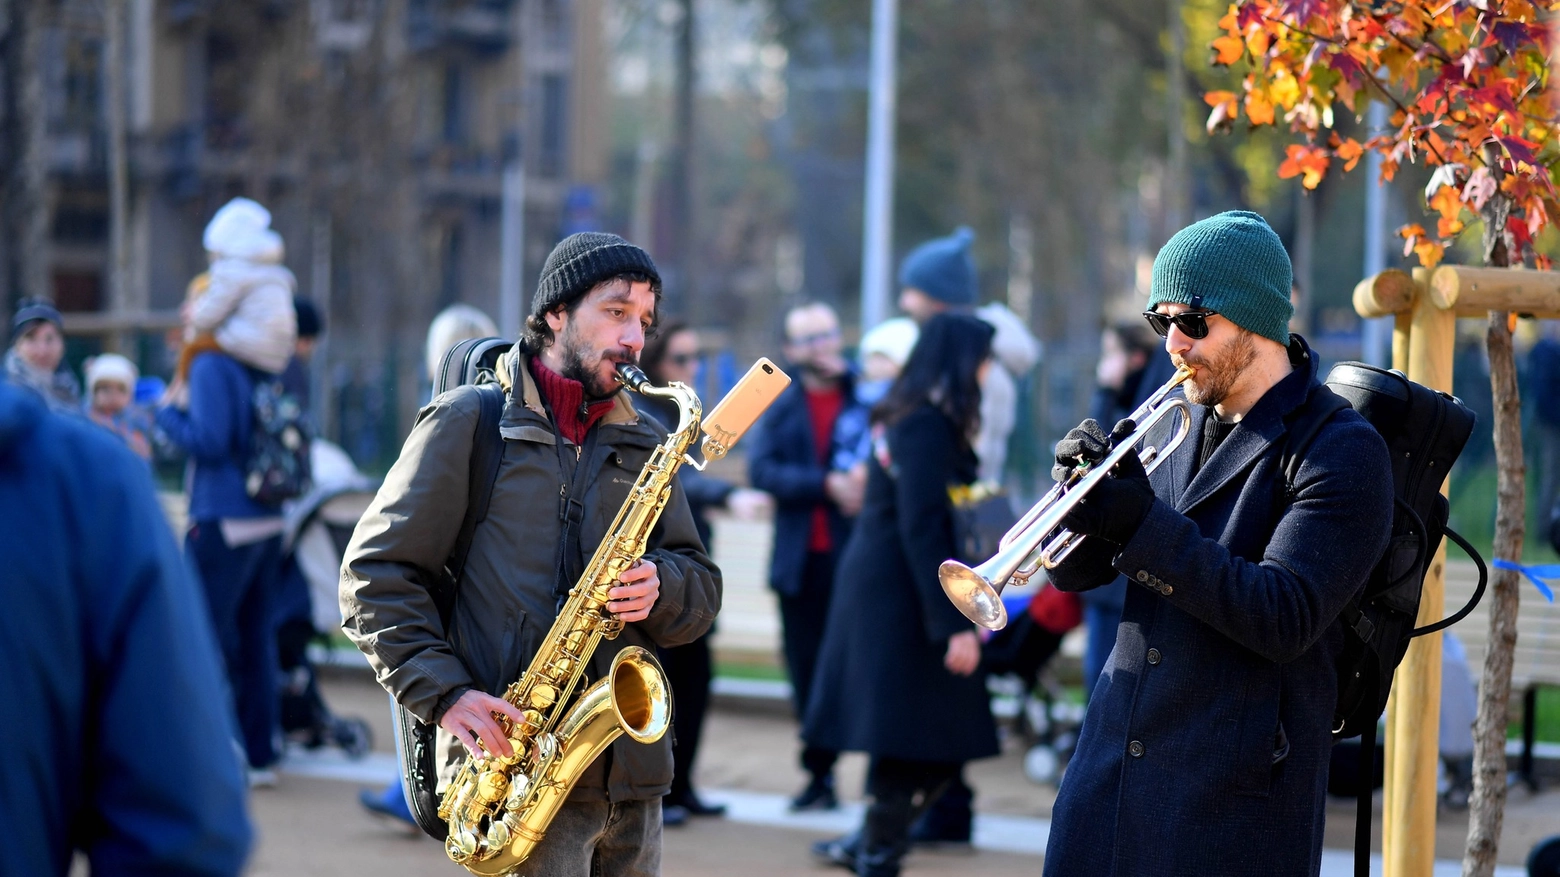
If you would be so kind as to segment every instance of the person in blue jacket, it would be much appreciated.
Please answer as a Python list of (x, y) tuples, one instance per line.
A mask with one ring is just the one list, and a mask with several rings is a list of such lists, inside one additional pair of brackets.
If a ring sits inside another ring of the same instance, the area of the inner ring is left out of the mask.
[(212, 633), (153, 493), (146, 467), (116, 437), (82, 419), (47, 412), (39, 395), (0, 380), (0, 554), (7, 567), (0, 583), (0, 745), (0, 813), (6, 814), (6, 842), (0, 846), (0, 875), (61, 875), (70, 874), (74, 852), (86, 854), (92, 875), (237, 875), (241, 870), (251, 841), (243, 779), (232, 743)]
[[(1136, 453), (1130, 453), (1061, 522), (1086, 540), (1051, 572), (1051, 584), (1064, 591), (1087, 590), (1126, 574), (1129, 584), (1115, 646), (1092, 694), (1077, 749), (1058, 791), (1043, 874), (1115, 877), (1314, 877), (1320, 869), (1339, 657), (1345, 640), (1341, 611), (1360, 590), (1388, 542), (1393, 505), (1390, 456), (1381, 435), (1352, 408), (1333, 414), (1308, 445), (1289, 489), (1280, 467), (1288, 426), (1310, 406), (1319, 384), (1317, 360), (1302, 338), (1289, 332), (1291, 264), (1279, 238), (1260, 216), (1244, 211), (1219, 214), (1180, 230), (1156, 256), (1146, 316), (1174, 360), (1196, 369), (1184, 388), (1192, 413), (1189, 435), (1149, 477)], [(1081, 459), (1097, 461), (1127, 433), (1127, 421), (1111, 431), (1088, 419), (1057, 444), (1055, 476), (1064, 476)], [(1170, 424), (1164, 421), (1145, 442), (1162, 447)]]
[(257, 503), (246, 491), (245, 480), (252, 439), (254, 386), (258, 377), (275, 377), (251, 368), (223, 351), (198, 353), (190, 364), (187, 385), (177, 380), (169, 387), (156, 422), (171, 441), (189, 453), (187, 552), (198, 568), (212, 622), (222, 652), (253, 786), (275, 785), (279, 724), (278, 660), (274, 632), (272, 602), (281, 571), (281, 540), (285, 525), (279, 510)]
[[(839, 420), (850, 420), (856, 407), (855, 378), (843, 356), (839, 319), (830, 306), (815, 302), (794, 307), (784, 316), (785, 352), (791, 374), (797, 377), (760, 419), (748, 445), (749, 479), (752, 486), (775, 497), (774, 533), (769, 582), (779, 603), (783, 652), (797, 719), (806, 715), (828, 615), (836, 565), (862, 501), (865, 483), (853, 473), (834, 469), (832, 463), (840, 449)], [(831, 810), (838, 806), (833, 770), (838, 753), (804, 738), (799, 760), (809, 777), (806, 787), (789, 802), (792, 811)]]

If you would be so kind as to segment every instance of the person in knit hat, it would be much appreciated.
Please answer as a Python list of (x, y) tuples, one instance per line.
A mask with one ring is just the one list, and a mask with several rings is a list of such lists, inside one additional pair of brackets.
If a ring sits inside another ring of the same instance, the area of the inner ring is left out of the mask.
[[(1019, 381), (1033, 369), (1040, 356), (1040, 344), (1021, 319), (997, 301), (977, 308), (979, 289), (976, 267), (971, 250), (976, 235), (969, 227), (961, 226), (948, 236), (923, 243), (911, 251), (901, 263), (899, 306), (913, 321), (922, 325), (940, 313), (969, 313), (995, 329), (992, 345), (994, 367), (982, 371), (979, 428), (972, 444), (978, 458), (977, 480), (998, 486), (1003, 483), (1009, 439), (1018, 425)], [(971, 840), (974, 792), (966, 782), (962, 769), (943, 793), (915, 824), (911, 836), (918, 842), (967, 844)]]
[(152, 427), (148, 414), (133, 404), (133, 390), (139, 378), (139, 371), (133, 362), (120, 354), (106, 353), (90, 359), (86, 365), (88, 418), (119, 436), (142, 460), (150, 461), (152, 454)]
[[(1177, 232), (1156, 256), (1146, 317), (1175, 363), (1196, 370), (1184, 387), (1192, 414), (1187, 438), (1148, 476), (1134, 450), (1061, 521), (1085, 540), (1049, 574), (1051, 583), (1062, 591), (1086, 591), (1125, 575), (1129, 583), (1114, 648), (1092, 694), (1078, 746), (1058, 793), (1044, 867), (1045, 875), (1104, 874), (1131, 877), (1191, 875), (1313, 877), (1320, 872), (1327, 781), (1344, 611), (1387, 546), (1393, 506), (1390, 457), (1381, 435), (1350, 407), (1329, 415), (1302, 451), (1292, 483), (1281, 470), (1288, 432), (1326, 412), (1316, 359), (1303, 339), (1289, 332), (1291, 265), (1281, 241), (1259, 214), (1235, 210), (1205, 219)], [(1066, 482), (1081, 463), (1095, 463), (1136, 428), (1124, 420), (1109, 433), (1091, 418), (1058, 442), (1053, 477)], [(1151, 431), (1141, 444), (1163, 447), (1179, 416), (1172, 415)]]
[(968, 312), (994, 327), (993, 356), (999, 367), (987, 371), (982, 383), (981, 427), (974, 444), (980, 463), (979, 476), (982, 481), (1001, 484), (1003, 478), (1009, 437), (1017, 426), (1018, 383), (1040, 361), (1041, 345), (1021, 319), (1001, 303), (993, 302), (977, 307), (979, 289), (975, 264), (971, 251), (975, 236), (971, 229), (961, 225), (952, 235), (927, 241), (911, 251), (900, 265), (898, 306), (918, 325), (943, 312)]
[(31, 389), (43, 396), (51, 410), (74, 414), (80, 414), (80, 388), (75, 377), (63, 363), (65, 349), (61, 314), (48, 300), (28, 297), (20, 302), (12, 320), (10, 346), (5, 355), (4, 376), (13, 383)]
[[(666, 431), (653, 417), (638, 411), (615, 377), (618, 364), (637, 362), (657, 318), (661, 277), (648, 253), (615, 235), (583, 232), (563, 239), (545, 261), (522, 338), (496, 364), (503, 415), (490, 433), (474, 436), (488, 390), (465, 384), (441, 394), (421, 411), (398, 459), (354, 532), (344, 557), (341, 593), (344, 628), (398, 703), (423, 722), (437, 726), (439, 789), (414, 788), (413, 807), (451, 781), (466, 758), (514, 753), (511, 732), (529, 719), (500, 695), (529, 666), (560, 609)], [(527, 874), (597, 874), (612, 877), (659, 873), (663, 798), (673, 779), (672, 733), (646, 745), (624, 736), (586, 770), (524, 865)], [(591, 680), (607, 678), (613, 659), (625, 648), (661, 649), (687, 645), (707, 633), (721, 604), (721, 576), (703, 547), (680, 479), (674, 479), (662, 515), (640, 560), (621, 574), (607, 608), (624, 625), (617, 639), (602, 641), (583, 670)], [(469, 533), (459, 593), (448, 618), (441, 617), (428, 589), (441, 579), (467, 515), (477, 441), (501, 450), (485, 513)]]

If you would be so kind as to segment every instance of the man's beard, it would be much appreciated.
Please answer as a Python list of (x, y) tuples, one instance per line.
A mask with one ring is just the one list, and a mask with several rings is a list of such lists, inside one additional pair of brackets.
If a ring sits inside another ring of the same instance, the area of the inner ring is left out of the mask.
[(571, 325), (565, 329), (558, 341), (562, 358), (561, 376), (582, 383), (586, 398), (601, 399), (609, 397), (622, 390), (622, 384), (609, 377), (604, 385), (598, 368), (604, 359), (617, 362), (637, 362), (636, 358), (631, 350), (624, 348), (600, 352), (591, 349), (576, 336)]
[(1179, 357), (1174, 358), (1178, 366), (1183, 362), (1196, 368), (1196, 375), (1184, 384), (1186, 397), (1191, 403), (1209, 407), (1215, 406), (1225, 401), (1244, 368), (1248, 368), (1255, 362), (1257, 351), (1251, 335), (1241, 331), (1225, 348), (1211, 359), (1201, 359), (1189, 360)]

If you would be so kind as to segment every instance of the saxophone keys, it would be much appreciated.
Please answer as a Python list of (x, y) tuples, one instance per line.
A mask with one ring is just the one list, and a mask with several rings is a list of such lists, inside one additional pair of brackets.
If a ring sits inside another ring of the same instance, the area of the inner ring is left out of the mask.
[(505, 818), (505, 823), (517, 818), (517, 811), (520, 809), (530, 785), (528, 776), (519, 773), (514, 779), (510, 787), (508, 796), (505, 802), (505, 807), (508, 812)]
[(529, 702), (532, 707), (539, 710), (548, 708), (557, 702), (558, 690), (554, 685), (547, 683), (539, 683), (533, 687), (530, 693)]
[(490, 848), (497, 849), (507, 847), (510, 839), (510, 832), (505, 823), (497, 820), (490, 825), (487, 836), (487, 843)]
[(483, 805), (490, 805), (506, 797), (510, 785), (508, 775), (501, 769), (484, 771), (478, 778), (475, 798)]
[(455, 832), (451, 833), (447, 841), (447, 851), (451, 858), (458, 862), (463, 862), (472, 858), (476, 854), (478, 847), (478, 841), (474, 832), (464, 827)]

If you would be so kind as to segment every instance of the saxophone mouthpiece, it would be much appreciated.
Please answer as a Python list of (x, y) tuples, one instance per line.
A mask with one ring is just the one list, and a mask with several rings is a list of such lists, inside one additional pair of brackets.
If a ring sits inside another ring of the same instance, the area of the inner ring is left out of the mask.
[(619, 363), (615, 368), (616, 374), (619, 381), (628, 388), (638, 392), (642, 387), (651, 383), (649, 378), (642, 370), (632, 363)]

